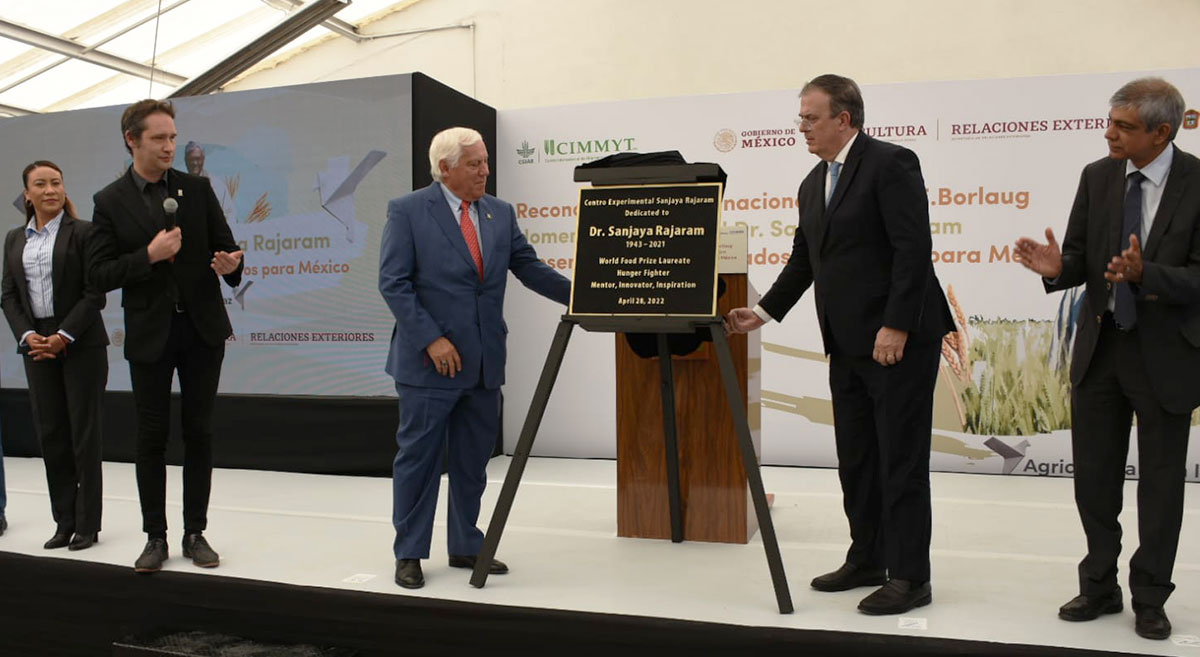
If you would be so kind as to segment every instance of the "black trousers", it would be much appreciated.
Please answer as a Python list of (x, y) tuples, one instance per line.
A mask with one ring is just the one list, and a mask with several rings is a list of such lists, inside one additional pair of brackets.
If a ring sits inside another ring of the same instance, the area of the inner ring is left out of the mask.
[(852, 542), (845, 561), (866, 568), (886, 568), (891, 578), (922, 582), (930, 580), (931, 496), (929, 478), (933, 395), (940, 355), (940, 345), (907, 345), (900, 363), (885, 368), (870, 358), (832, 353), (830, 375), (839, 474)]
[(1115, 327), (1106, 313), (1094, 353), (1083, 380), (1072, 389), (1072, 443), (1076, 503), (1087, 539), (1087, 554), (1079, 565), (1080, 593), (1087, 595), (1103, 595), (1116, 587), (1122, 532), (1118, 517), (1122, 507), (1126, 465), (1133, 414), (1137, 415), (1138, 474), (1137, 497), (1139, 547), (1130, 560), (1129, 584), (1134, 603), (1161, 607), (1174, 589), (1171, 579), (1182, 521), (1190, 415), (1170, 413), (1162, 407), (1153, 394), (1137, 331), (1123, 332)]
[(165, 452), (169, 432), (171, 387), (174, 373), (178, 372), (181, 395), (181, 419), (184, 448), (183, 484), (183, 517), (185, 533), (204, 531), (207, 525), (207, 511), (211, 489), (212, 449), (211, 421), (224, 353), (224, 344), (215, 347), (203, 342), (186, 313), (176, 313), (172, 317), (169, 337), (162, 356), (154, 363), (130, 363), (131, 380), (138, 417), (136, 456), (136, 474), (143, 519), (143, 529), (149, 536), (165, 536), (167, 531), (165, 504), (166, 479)]
[[(69, 345), (57, 358), (37, 361), (28, 356), (23, 357), (36, 433), (44, 459), (52, 514), (58, 533), (90, 534), (100, 531), (102, 508), (102, 409), (108, 371), (107, 353), (104, 345), (84, 347)], [(36, 320), (35, 327), (41, 335), (55, 334), (59, 327), (56, 319)]]

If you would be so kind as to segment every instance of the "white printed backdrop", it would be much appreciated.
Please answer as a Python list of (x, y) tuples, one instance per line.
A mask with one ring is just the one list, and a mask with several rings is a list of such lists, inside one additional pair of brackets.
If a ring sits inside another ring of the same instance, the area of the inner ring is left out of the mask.
[[(394, 321), (377, 291), (378, 253), (387, 200), (411, 191), (411, 90), (410, 75), (211, 95), (176, 100), (178, 138), (175, 167), (184, 171), (186, 146), (194, 140), (205, 152), (204, 167), (246, 258), (242, 284), (235, 290), (221, 286), (235, 333), (227, 344), (220, 392), (243, 394), (376, 396), (394, 395), (393, 385), (382, 369)], [(67, 192), (84, 220), (92, 217), (92, 194), (124, 173), (130, 161), (121, 141), (119, 106), (0, 120), (0, 149), (7, 165), (0, 215), (9, 226), (19, 226), (24, 214), (8, 203), (20, 195), (19, 169), (35, 159), (49, 159), (62, 167)], [(129, 390), (129, 373), (123, 357), (123, 318), (119, 290), (109, 294), (103, 316), (111, 338), (109, 390)], [(23, 388), (26, 384), (12, 333), (0, 330), (0, 379), (5, 387)]]
[[(864, 86), (867, 133), (912, 148), (920, 157), (929, 194), (934, 266), (944, 288), (951, 289), (966, 341), (945, 346), (935, 405), (933, 466), (936, 470), (1035, 475), (1070, 475), (1069, 406), (1061, 320), (1074, 298), (1045, 294), (1037, 277), (1011, 261), (1011, 244), (1021, 235), (1040, 237), (1047, 226), (1061, 237), (1083, 165), (1108, 154), (1104, 139), (1110, 95), (1123, 83), (1144, 73)], [(678, 150), (690, 162), (718, 162), (729, 174), (722, 221), (749, 227), (750, 281), (761, 294), (771, 285), (791, 248), (791, 233), (797, 220), (793, 199), (799, 182), (818, 159), (807, 152), (792, 119), (798, 114), (797, 90), (602, 103), (499, 112), (497, 162), (500, 196), (517, 207), (519, 224), (544, 260), (570, 276), (578, 186), (571, 178), (574, 165), (620, 151)], [(810, 294), (782, 322), (763, 328), (762, 391), (762, 461), (767, 464), (835, 465), (827, 374)], [(615, 457), (615, 396), (613, 336), (576, 330), (535, 445), (535, 454), (584, 457)], [(505, 310), (510, 329), (510, 356), (505, 393), (505, 436), (510, 450), (521, 429), (561, 308), (514, 285)], [(1190, 107), (1200, 107), (1200, 70), (1153, 71), (1178, 85)], [(1188, 152), (1200, 152), (1195, 111), (1191, 111), (1175, 143)], [(1200, 479), (1200, 448), (1193, 439), (1187, 467), (1190, 481)], [(1136, 476), (1136, 446), (1132, 447), (1128, 474)]]
[[(929, 191), (935, 270), (951, 295), (967, 340), (947, 345), (936, 393), (932, 464), (939, 470), (1044, 475), (1071, 474), (1065, 352), (1070, 337), (1057, 327), (1074, 298), (1043, 293), (1038, 278), (1011, 261), (1011, 244), (1020, 235), (1040, 236), (1046, 226), (1061, 234), (1082, 166), (1106, 154), (1103, 135), (1111, 92), (1140, 73), (865, 86), (867, 132), (906, 145), (919, 154)], [(248, 257), (244, 283), (237, 291), (224, 288), (235, 334), (228, 348), (221, 392), (290, 395), (391, 396), (394, 390), (382, 367), (393, 322), (376, 289), (379, 240), (387, 200), (408, 191), (411, 156), (408, 76), (395, 76), (223, 94), (179, 101), (177, 166), (183, 168), (185, 143), (196, 140), (206, 151), (205, 167)], [(571, 181), (574, 165), (616, 152), (678, 150), (690, 161), (719, 162), (729, 175), (722, 220), (749, 230), (750, 278), (761, 293), (770, 286), (790, 251), (796, 186), (817, 159), (806, 152), (792, 120), (798, 112), (797, 89), (764, 92), (499, 111), (496, 162), (500, 195), (517, 207), (519, 222), (541, 257), (570, 276), (578, 185)], [(762, 329), (762, 460), (768, 464), (835, 465), (827, 375), (810, 296), (784, 320)], [(0, 120), (0, 149), (12, 167), (8, 199), (20, 195), (16, 175), (25, 162), (46, 158), (63, 165), (68, 191), (85, 219), (91, 216), (91, 194), (122, 173), (128, 161), (119, 138), (119, 107)], [(614, 336), (575, 331), (535, 448), (540, 455), (615, 457)], [(510, 355), (505, 392), (505, 435), (510, 449), (520, 431), (561, 307), (524, 290), (514, 280), (507, 307)], [(112, 339), (109, 389), (128, 390), (128, 370), (122, 364), (120, 293), (112, 293), (104, 314)], [(1200, 69), (1154, 72), (1173, 81), (1195, 108), (1200, 105)], [(1191, 110), (1176, 142), (1187, 151), (1200, 152), (1197, 112)], [(17, 358), (2, 358), (0, 380), (5, 387), (25, 387)], [(1193, 446), (1187, 466), (1190, 480), (1200, 480), (1200, 447)], [(0, 331), (0, 351), (14, 352), (12, 335)], [(11, 226), (19, 225), (21, 214), (10, 206)], [(1136, 475), (1136, 449), (1131, 451), (1129, 475)]]

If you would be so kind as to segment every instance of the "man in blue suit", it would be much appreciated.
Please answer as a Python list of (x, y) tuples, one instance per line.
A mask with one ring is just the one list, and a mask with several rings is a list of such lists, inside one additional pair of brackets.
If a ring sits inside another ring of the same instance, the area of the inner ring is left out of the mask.
[[(513, 206), (485, 193), (489, 170), (487, 149), (479, 132), (458, 126), (435, 134), (429, 152), (433, 184), (390, 202), (381, 247), (379, 288), (396, 321), (385, 370), (394, 378), (399, 401), (398, 449), (393, 468), (396, 584), (411, 590), (425, 585), (419, 559), (428, 559), (443, 456), (448, 441), (449, 498), (448, 509), (448, 547), (450, 567), (473, 568), (484, 535), (476, 526), (486, 479), (486, 465), (499, 434), (500, 388), (504, 381), (506, 327), (502, 314), (508, 270), (533, 291), (565, 305), (569, 299), (570, 281), (540, 261), (518, 227)], [(496, 559), (489, 565), (491, 574), (507, 573), (507, 566)]]

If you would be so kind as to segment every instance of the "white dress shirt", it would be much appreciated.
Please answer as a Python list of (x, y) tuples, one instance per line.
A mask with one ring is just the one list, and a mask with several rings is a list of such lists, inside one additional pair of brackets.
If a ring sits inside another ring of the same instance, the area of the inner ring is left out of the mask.
[(39, 231), (36, 217), (30, 219), (25, 228), (26, 242), (23, 252), (23, 263), (31, 306), (30, 311), (35, 319), (46, 319), (54, 316), (52, 273), (53, 250), (62, 221), (62, 211)]
[[(1141, 235), (1139, 235), (1143, 249), (1147, 246), (1146, 242), (1148, 238), (1156, 213), (1160, 203), (1173, 160), (1174, 148), (1173, 143), (1140, 171), (1146, 178), (1141, 184), (1143, 196), (1143, 214)], [(1126, 169), (1126, 176), (1139, 170), (1132, 162), (1127, 160)]]
[[(61, 211), (39, 231), (36, 217), (30, 219), (25, 228), (26, 242), (22, 255), (22, 259), (30, 302), (30, 312), (35, 319), (54, 318), (54, 300), (52, 276), (53, 253), (59, 229), (62, 223), (63, 212)], [(73, 343), (73, 338), (61, 329), (58, 333)], [(31, 334), (36, 331), (26, 331), (21, 338), (21, 344)]]
[[(848, 153), (857, 137), (859, 133), (857, 129), (851, 137), (835, 157), (832, 161), (840, 164), (842, 169), (839, 173), (839, 179), (843, 172)], [(831, 185), (832, 180), (831, 167), (827, 167), (823, 185), (824, 194), (823, 198), (831, 199), (832, 192)], [(752, 309), (765, 324), (774, 320), (761, 306), (757, 305)]]
[[(1155, 215), (1160, 203), (1173, 160), (1174, 144), (1170, 145), (1146, 166), (1140, 169), (1127, 159), (1126, 168), (1126, 194), (1131, 184), (1127, 176), (1138, 170), (1146, 177), (1141, 183), (1142, 195), (1142, 226), (1139, 237), (1143, 252), (1147, 245), (1147, 240), (1153, 224)], [(1111, 288), (1108, 295), (1107, 308), (1110, 312), (1115, 310), (1115, 288)]]

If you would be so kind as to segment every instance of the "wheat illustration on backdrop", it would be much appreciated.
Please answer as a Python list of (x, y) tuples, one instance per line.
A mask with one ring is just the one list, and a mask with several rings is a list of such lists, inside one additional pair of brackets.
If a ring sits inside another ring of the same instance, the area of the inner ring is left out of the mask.
[(1054, 335), (1054, 322), (1023, 320), (985, 320), (979, 317), (967, 317), (952, 287), (948, 285), (947, 298), (954, 312), (957, 331), (946, 336), (943, 341), (942, 376), (953, 388), (958, 413), (966, 433), (1023, 436), (1070, 428), (1069, 370), (1065, 363), (1052, 364), (1049, 357)]
[[(964, 431), (976, 434), (1023, 436), (1071, 428), (1070, 404), (1069, 345), (1074, 315), (1070, 310), (1075, 299), (1067, 298), (1060, 307), (1060, 317), (1052, 321), (1016, 320), (986, 320), (977, 316), (968, 319), (951, 286), (947, 286), (947, 298), (954, 312), (957, 331), (943, 338), (941, 376), (952, 388), (957, 411)], [(1200, 408), (1192, 416), (1192, 425), (1200, 425)]]

